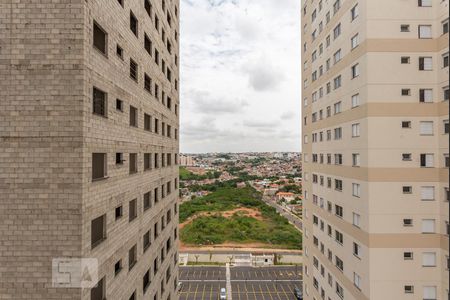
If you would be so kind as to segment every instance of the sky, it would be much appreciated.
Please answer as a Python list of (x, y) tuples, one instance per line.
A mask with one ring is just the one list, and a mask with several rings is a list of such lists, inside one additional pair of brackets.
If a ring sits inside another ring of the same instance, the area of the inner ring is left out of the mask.
[(300, 1), (296, 0), (180, 0), (180, 122), (180, 153), (232, 152), (251, 152), (300, 151), (301, 137), (301, 82)]

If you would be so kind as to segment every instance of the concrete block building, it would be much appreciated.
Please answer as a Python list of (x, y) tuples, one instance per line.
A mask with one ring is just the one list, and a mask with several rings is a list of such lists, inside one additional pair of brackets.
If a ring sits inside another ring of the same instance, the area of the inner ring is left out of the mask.
[[(179, 74), (179, 0), (91, 0), (21, 1), (5, 0), (0, 3), (0, 253), (0, 299), (164, 299), (177, 299), (178, 192)], [(52, 280), (52, 261), (59, 258), (90, 258), (98, 261), (98, 280), (93, 288), (57, 287)]]
[(449, 47), (449, 0), (366, 0), (303, 0), (302, 5), (302, 23), (303, 145), (304, 291), (305, 299), (351, 300), (412, 299), (449, 299), (448, 273), (449, 237)]

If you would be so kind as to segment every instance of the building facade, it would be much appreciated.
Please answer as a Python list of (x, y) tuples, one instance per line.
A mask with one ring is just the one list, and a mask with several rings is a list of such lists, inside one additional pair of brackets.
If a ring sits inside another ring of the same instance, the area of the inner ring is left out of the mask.
[[(19, 1), (5, 0), (0, 5), (0, 86), (0, 195), (0, 299), (177, 299), (178, 194), (179, 62), (179, 0), (113, 0)], [(61, 258), (94, 259), (98, 264), (98, 277), (93, 288), (68, 287), (55, 282), (53, 264)]]
[(449, 291), (447, 262), (448, 258), (449, 160), (449, 95), (448, 0), (393, 1), (389, 0), (307, 0), (302, 2), (302, 77), (303, 91), (302, 107), (303, 147), (304, 289), (305, 299), (374, 299), (447, 299)]

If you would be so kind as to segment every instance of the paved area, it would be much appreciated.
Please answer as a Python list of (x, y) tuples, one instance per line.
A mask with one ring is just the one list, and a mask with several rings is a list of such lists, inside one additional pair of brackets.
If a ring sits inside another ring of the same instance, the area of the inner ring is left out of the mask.
[[(301, 285), (302, 281), (301, 267), (287, 266), (276, 266), (259, 268), (247, 267), (230, 267), (230, 273), (232, 300), (291, 300), (295, 299), (293, 292), (294, 287)], [(180, 267), (180, 280), (181, 284), (180, 295), (180, 300), (218, 300), (220, 288), (226, 287), (226, 271), (225, 267)]]

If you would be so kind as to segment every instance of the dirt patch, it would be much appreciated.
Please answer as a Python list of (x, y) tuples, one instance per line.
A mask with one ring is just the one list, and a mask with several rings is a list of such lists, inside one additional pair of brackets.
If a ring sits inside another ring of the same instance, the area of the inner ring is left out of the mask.
[(256, 209), (251, 208), (247, 208), (241, 207), (243, 208), (238, 208), (231, 210), (220, 212), (203, 212), (197, 213), (194, 215), (190, 217), (184, 222), (179, 224), (179, 228), (181, 229), (188, 224), (195, 220), (196, 218), (204, 216), (209, 216), (220, 215), (226, 218), (230, 218), (234, 215), (237, 214), (246, 216), (254, 218), (258, 220), (263, 220), (263, 218), (260, 211)]

